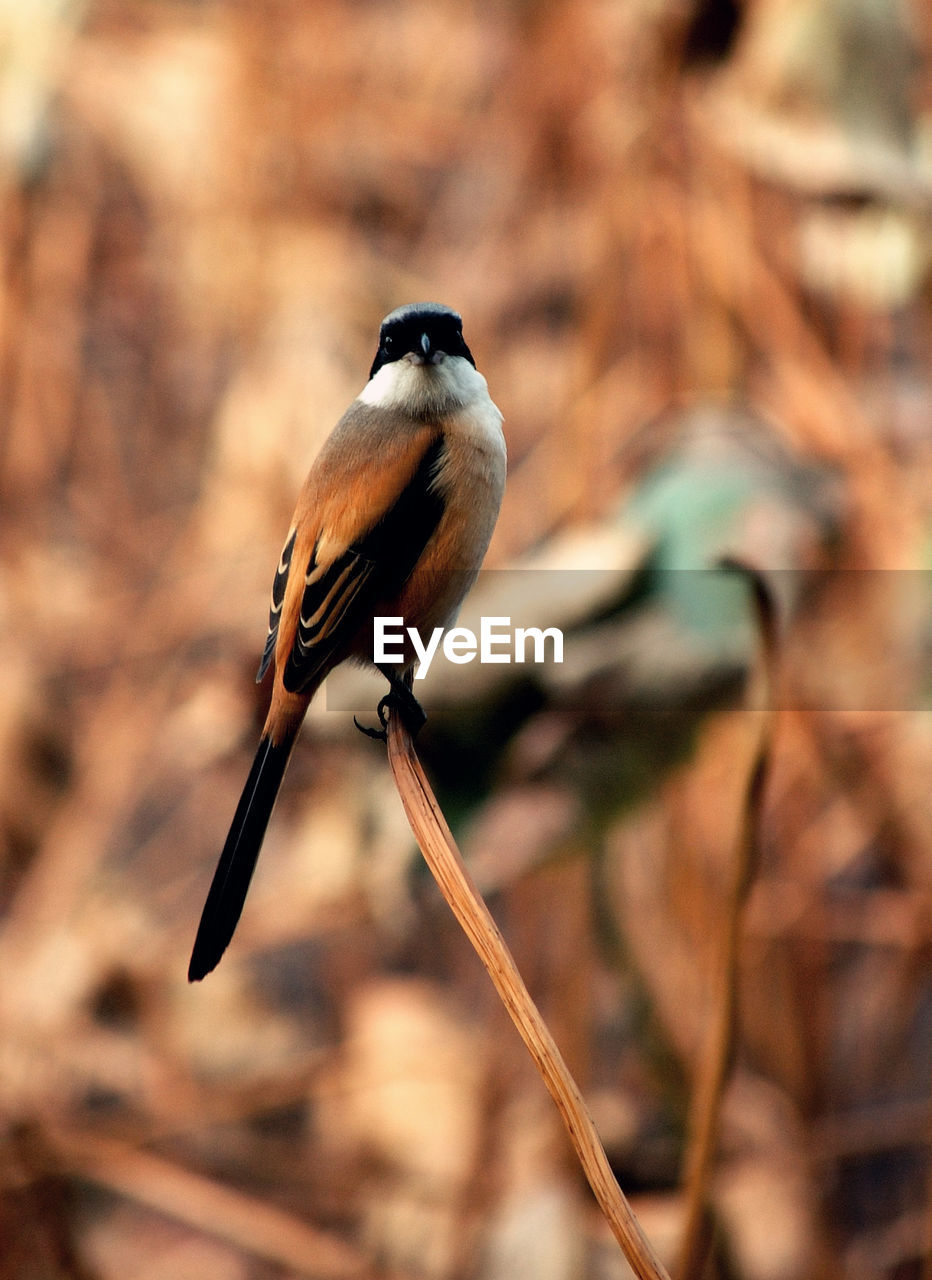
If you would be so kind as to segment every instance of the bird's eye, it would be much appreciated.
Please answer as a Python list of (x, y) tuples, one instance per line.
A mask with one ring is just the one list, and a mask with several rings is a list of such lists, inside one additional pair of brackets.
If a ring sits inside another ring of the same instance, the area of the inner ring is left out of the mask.
[(394, 344), (394, 338), (390, 335), (385, 335), (382, 343), (383, 347), (386, 351), (390, 351)]

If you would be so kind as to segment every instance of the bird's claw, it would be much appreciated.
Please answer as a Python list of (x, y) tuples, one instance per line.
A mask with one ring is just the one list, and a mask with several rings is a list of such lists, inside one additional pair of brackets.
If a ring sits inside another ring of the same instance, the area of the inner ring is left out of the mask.
[(377, 729), (362, 725), (354, 715), (354, 723), (358, 730), (366, 736), (383, 743), (387, 742), (388, 713), (393, 711), (400, 716), (412, 737), (416, 736), (426, 721), (426, 714), (409, 688), (401, 680), (393, 680), (391, 690), (379, 702), (376, 710), (381, 728)]
[(355, 727), (363, 734), (371, 739), (387, 743), (387, 719), (384, 714), (383, 703), (387, 700), (383, 698), (378, 705), (378, 714), (380, 723), (383, 728), (377, 729), (361, 724), (354, 714), (353, 720)]

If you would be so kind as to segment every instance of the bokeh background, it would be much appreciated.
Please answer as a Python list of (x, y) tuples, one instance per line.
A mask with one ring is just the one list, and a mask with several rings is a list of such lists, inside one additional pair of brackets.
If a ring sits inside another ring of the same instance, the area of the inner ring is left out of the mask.
[[(202, 0), (3, 0), (0, 20), (0, 1275), (18, 1280), (279, 1280), (283, 1277), (610, 1280), (627, 1274), (523, 1048), (417, 857), (379, 747), (354, 733), (348, 705), (371, 721), (379, 686), (350, 684), (315, 709), (293, 761), (239, 932), (218, 971), (193, 988), (184, 973), (203, 898), (258, 736), (267, 690), (254, 686), (270, 583), (297, 489), (317, 446), (365, 379), (380, 318), (400, 302), (435, 298), (461, 309), (471, 347), (506, 418), (510, 481), (488, 566), (469, 607), (567, 627), (564, 666), (438, 669), (421, 693), (430, 717), (419, 746), (440, 798), (527, 979), (585, 1092), (622, 1185), (665, 1258), (675, 1256), (689, 1103), (716, 993), (716, 963), (747, 777), (767, 696), (777, 710), (741, 950), (740, 1034), (711, 1187), (717, 1232), (707, 1275), (727, 1280), (903, 1280), (932, 1274), (928, 1148), (932, 1065), (932, 740), (928, 590), (932, 496), (932, 11), (923, 0)], [(780, 676), (762, 693), (752, 612), (742, 587), (703, 570), (734, 554), (766, 570), (780, 614)]]

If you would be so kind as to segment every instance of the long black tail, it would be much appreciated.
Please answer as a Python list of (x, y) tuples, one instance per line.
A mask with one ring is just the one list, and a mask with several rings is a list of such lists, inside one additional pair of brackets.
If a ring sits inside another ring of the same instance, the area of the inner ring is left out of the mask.
[(207, 897), (198, 929), (188, 970), (189, 981), (199, 981), (215, 968), (231, 939), (240, 917), (253, 872), (291, 751), (292, 739), (276, 745), (265, 735), (261, 740), (242, 794)]

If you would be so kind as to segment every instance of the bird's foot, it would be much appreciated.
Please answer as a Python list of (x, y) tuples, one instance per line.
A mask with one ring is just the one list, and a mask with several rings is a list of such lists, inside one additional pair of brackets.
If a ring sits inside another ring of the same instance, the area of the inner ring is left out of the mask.
[(416, 736), (426, 721), (426, 714), (410, 688), (410, 684), (403, 678), (381, 667), (379, 668), (389, 681), (392, 689), (380, 701), (376, 710), (381, 728), (377, 729), (362, 725), (354, 715), (354, 723), (359, 731), (371, 738), (383, 742), (387, 741), (388, 712), (394, 712), (401, 717), (412, 738)]
[(361, 733), (370, 738), (385, 743), (387, 742), (387, 729), (377, 729), (362, 724), (354, 714), (353, 721), (355, 726)]

